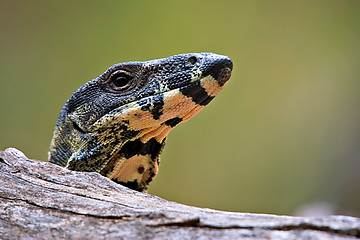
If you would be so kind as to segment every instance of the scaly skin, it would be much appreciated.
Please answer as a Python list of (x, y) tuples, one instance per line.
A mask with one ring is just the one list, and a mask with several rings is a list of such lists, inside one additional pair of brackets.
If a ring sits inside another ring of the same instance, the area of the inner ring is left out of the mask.
[(186, 121), (195, 115), (216, 96), (230, 78), (232, 69), (232, 62), (228, 57), (210, 53), (192, 53), (176, 55), (166, 58), (142, 62), (130, 62), (115, 64), (94, 80), (90, 81), (78, 89), (65, 104), (57, 121), (49, 153), (49, 161), (72, 170), (98, 172), (118, 183), (140, 191), (144, 191), (157, 173), (159, 164), (159, 156), (165, 143), (166, 135), (178, 124)]

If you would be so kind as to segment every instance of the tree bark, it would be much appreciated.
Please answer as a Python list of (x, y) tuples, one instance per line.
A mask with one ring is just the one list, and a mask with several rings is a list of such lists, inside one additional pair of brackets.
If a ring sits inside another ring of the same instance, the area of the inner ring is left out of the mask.
[(308, 218), (259, 214), (226, 212), (188, 206), (168, 201), (152, 195), (131, 190), (115, 183), (97, 173), (79, 172), (71, 171), (50, 163), (37, 161), (28, 159), (23, 153), (12, 148), (0, 152), (0, 239), (200, 239), (360, 239), (360, 219), (346, 216), (335, 216)]

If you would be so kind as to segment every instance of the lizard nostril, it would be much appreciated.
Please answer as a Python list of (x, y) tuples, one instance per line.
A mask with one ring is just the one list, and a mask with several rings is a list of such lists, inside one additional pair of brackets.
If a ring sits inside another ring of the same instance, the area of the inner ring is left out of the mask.
[(193, 65), (197, 62), (197, 58), (194, 56), (192, 56), (188, 58), (188, 62), (192, 64)]

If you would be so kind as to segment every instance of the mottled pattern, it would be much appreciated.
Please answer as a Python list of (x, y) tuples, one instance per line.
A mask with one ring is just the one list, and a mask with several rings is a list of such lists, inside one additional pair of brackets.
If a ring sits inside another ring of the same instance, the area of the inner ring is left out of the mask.
[(78, 89), (65, 104), (58, 119), (49, 151), (49, 161), (72, 170), (81, 171), (93, 171), (98, 172), (121, 184), (140, 191), (144, 190), (158, 172), (159, 156), (165, 143), (166, 135), (178, 124), (186, 121), (194, 116), (215, 97), (229, 79), (232, 71), (232, 62), (228, 57), (211, 53), (193, 53), (176, 55), (166, 58), (142, 62), (130, 62), (115, 64), (94, 80), (90, 81)]

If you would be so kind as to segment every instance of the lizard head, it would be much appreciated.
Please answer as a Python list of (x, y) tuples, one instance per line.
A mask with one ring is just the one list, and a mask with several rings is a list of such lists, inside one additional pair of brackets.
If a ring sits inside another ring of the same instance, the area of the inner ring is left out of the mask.
[(113, 180), (137, 190), (143, 190), (158, 172), (159, 157), (169, 131), (177, 125), (190, 119), (212, 100), (225, 85), (230, 77), (232, 69), (232, 61), (227, 57), (211, 53), (193, 53), (176, 55), (166, 58), (140, 62), (129, 62), (116, 64), (107, 69), (103, 74), (79, 88), (64, 105), (57, 122), (50, 148), (49, 161), (73, 170), (99, 172)]

